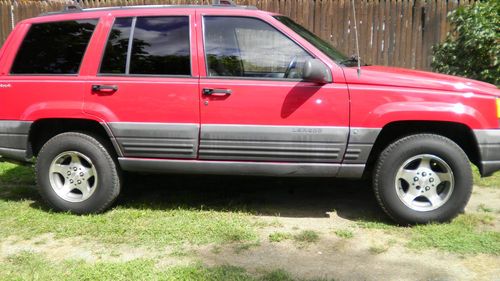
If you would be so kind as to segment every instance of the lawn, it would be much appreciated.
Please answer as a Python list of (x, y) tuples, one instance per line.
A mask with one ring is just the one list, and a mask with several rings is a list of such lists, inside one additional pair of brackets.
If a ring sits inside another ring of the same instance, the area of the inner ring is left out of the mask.
[(220, 280), (243, 281), (290, 281), (295, 280), (287, 273), (279, 270), (252, 275), (247, 272), (242, 268), (231, 266), (220, 266), (209, 268), (200, 265), (176, 266), (164, 270), (156, 268), (154, 260), (137, 259), (133, 261), (120, 263), (102, 262), (91, 264), (76, 260), (59, 263), (51, 262), (39, 255), (27, 252), (10, 257), (4, 262), (0, 268), (0, 276), (4, 281), (13, 280), (54, 280), (63, 281), (86, 280), (90, 281), (99, 280), (154, 280), (177, 281), (183, 280), (188, 281), (213, 281)]
[[(351, 188), (331, 189), (329, 180), (297, 179), (292, 180), (251, 178), (193, 177), (153, 177), (142, 175), (128, 178), (123, 195), (113, 209), (103, 214), (80, 216), (49, 211), (41, 201), (34, 185), (33, 168), (0, 162), (0, 280), (244, 280), (333, 280), (336, 275), (326, 272), (311, 275), (305, 262), (303, 271), (286, 262), (267, 266), (278, 259), (265, 250), (271, 247), (287, 260), (305, 255), (309, 261), (315, 260), (318, 252), (330, 259), (343, 250), (346, 259), (402, 254), (392, 249), (403, 249), (408, 259), (413, 260), (415, 255), (427, 255), (425, 251), (435, 251), (473, 258), (477, 255), (485, 255), (495, 262), (500, 261), (500, 233), (497, 225), (500, 220), (500, 210), (496, 204), (479, 204), (476, 210), (461, 215), (450, 224), (398, 227), (389, 221), (376, 205), (369, 189), (364, 183), (339, 182), (340, 185), (352, 185)], [(475, 184), (480, 191), (499, 195), (500, 173), (486, 179), (480, 179), (475, 170)], [(264, 266), (254, 267), (256, 253), (260, 253)], [(346, 249), (356, 248), (365, 247), (351, 257)], [(323, 254), (332, 244), (335, 248), (329, 255)], [(249, 264), (238, 260), (242, 257), (249, 259)]]

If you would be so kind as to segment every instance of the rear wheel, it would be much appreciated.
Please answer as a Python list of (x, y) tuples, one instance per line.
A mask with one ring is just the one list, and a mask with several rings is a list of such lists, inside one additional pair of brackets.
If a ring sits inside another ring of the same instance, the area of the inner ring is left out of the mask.
[(432, 222), (442, 222), (449, 221), (463, 211), (470, 197), (472, 189), (472, 174), (468, 158), (462, 149), (455, 143), (449, 139), (438, 135), (426, 134), (419, 134), (403, 138), (388, 146), (381, 154), (376, 165), (373, 185), (378, 202), (387, 214), (397, 222), (401, 224), (420, 224)]
[(50, 139), (41, 149), (36, 163), (37, 181), (42, 198), (54, 209), (60, 211), (68, 211), (78, 214), (96, 213), (101, 212), (110, 207), (120, 193), (121, 186), (120, 173), (118, 166), (103, 142), (87, 134), (70, 132), (58, 135)]

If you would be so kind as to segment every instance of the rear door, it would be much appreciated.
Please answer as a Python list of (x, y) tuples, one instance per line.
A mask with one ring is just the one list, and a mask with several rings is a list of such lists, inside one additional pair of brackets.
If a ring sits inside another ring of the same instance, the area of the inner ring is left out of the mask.
[(61, 118), (80, 117), (83, 100), (84, 81), (80, 73), (88, 45), (95, 33), (99, 18), (78, 18), (80, 19), (39, 22), (35, 22), (30, 24), (24, 23), (16, 28), (16, 35), (9, 40), (9, 49), (6, 48), (2, 62), (9, 69), (0, 69), (0, 73), (6, 71), (6, 75), (1, 77), (0, 112), (0, 119), (33, 121), (44, 118)]
[(39, 119), (50, 118), (77, 118), (82, 116), (84, 81), (80, 75), (80, 71), (87, 47), (99, 22), (99, 18), (78, 18), (70, 20), (48, 20), (42, 17), (34, 20), (30, 23), (23, 23), (17, 26), (15, 32), (11, 37), (0, 61), (0, 151), (4, 156), (23, 161), (30, 154), (26, 150), (28, 146), (28, 137), (31, 123)]
[(192, 47), (196, 38), (192, 34), (194, 10), (160, 9), (141, 11), (141, 15), (137, 16), (128, 12), (117, 12), (106, 20), (111, 30), (101, 38), (103, 42), (95, 56), (102, 57), (100, 65), (96, 65), (95, 73), (86, 86), (84, 110), (107, 123), (121, 149), (123, 156), (128, 157), (157, 158), (196, 158), (197, 154), (199, 129), (199, 103), (196, 53)]
[(204, 50), (203, 61), (200, 66), (201, 74), (200, 92), (201, 98), (201, 129), (199, 159), (289, 162), (336, 163), (341, 161), (345, 151), (348, 136), (349, 108), (348, 92), (344, 83), (320, 85), (301, 81), (302, 65), (306, 59), (315, 58), (314, 52), (305, 48), (278, 28), (268, 23), (272, 18), (257, 13), (253, 16), (229, 14), (223, 11), (210, 11), (208, 9), (198, 15), (198, 23), (203, 26), (203, 42), (198, 49)]

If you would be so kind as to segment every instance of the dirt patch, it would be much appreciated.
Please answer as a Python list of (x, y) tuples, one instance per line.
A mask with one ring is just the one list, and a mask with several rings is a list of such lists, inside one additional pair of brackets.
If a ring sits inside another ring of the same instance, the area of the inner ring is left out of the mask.
[(453, 266), (460, 263), (460, 259), (449, 254), (437, 253), (432, 251), (418, 254), (412, 253), (400, 246), (391, 246), (386, 252), (379, 254), (374, 254), (369, 250), (374, 240), (382, 239), (376, 243), (385, 243), (386, 236), (378, 238), (376, 234), (367, 241), (362, 238), (349, 241), (329, 238), (323, 239), (318, 243), (305, 248), (299, 248), (292, 242), (273, 243), (265, 242), (259, 247), (252, 248), (242, 253), (237, 253), (231, 250), (215, 253), (208, 248), (199, 250), (199, 255), (205, 264), (211, 265), (229, 264), (242, 267), (254, 272), (279, 268), (283, 269), (298, 277), (309, 279), (320, 278), (340, 280), (473, 280), (475, 275), (472, 271), (459, 266)]
[[(257, 247), (251, 247), (245, 251), (237, 251), (231, 246), (219, 248), (215, 251), (209, 246), (198, 249), (198, 255), (206, 265), (232, 264), (256, 272), (281, 268), (300, 278), (320, 278), (340, 280), (475, 280), (496, 281), (500, 280), (500, 257), (487, 255), (468, 255), (464, 256), (435, 250), (425, 250), (417, 251), (406, 248), (408, 238), (385, 230), (360, 228), (352, 218), (365, 218), (363, 209), (380, 216), (369, 201), (364, 207), (356, 199), (347, 199), (346, 202), (335, 203), (336, 209), (331, 209), (323, 214), (316, 213), (314, 217), (299, 217), (299, 212), (305, 210), (310, 198), (304, 197), (305, 205), (299, 205), (297, 212), (287, 210), (285, 217), (263, 216), (258, 217), (270, 225), (260, 230), (261, 244)], [(496, 189), (476, 187), (466, 211), (468, 213), (477, 213), (480, 205), (497, 209), (500, 204), (500, 190)], [(321, 237), (320, 241), (306, 246), (299, 245), (290, 238), (278, 243), (269, 242), (269, 233), (280, 232), (293, 234), (306, 229), (317, 231)], [(495, 218), (488, 230), (498, 231), (500, 217), (495, 209), (491, 214)], [(352, 231), (353, 237), (349, 239), (339, 237), (334, 233), (338, 229)], [(317, 206), (327, 206), (326, 202), (320, 199)], [(348, 205), (361, 208), (350, 210), (343, 206)]]
[(479, 187), (475, 186), (471, 199), (466, 208), (466, 212), (471, 213), (479, 212), (491, 215), (494, 221), (491, 225), (494, 231), (500, 232), (500, 188), (487, 188)]
[(125, 262), (137, 259), (150, 259), (157, 260), (160, 265), (167, 266), (180, 265), (189, 263), (186, 258), (175, 256), (176, 249), (172, 247), (168, 247), (164, 249), (153, 249), (143, 247), (124, 245), (115, 245), (103, 244), (76, 238), (55, 239), (52, 234), (47, 234), (26, 240), (21, 240), (13, 235), (0, 242), (0, 259), (4, 259), (10, 256), (26, 252), (30, 252), (42, 254), (48, 259), (53, 261), (76, 260), (80, 260), (91, 263), (102, 261), (117, 262)]
[(475, 280), (489, 280), (500, 281), (500, 261), (498, 257), (494, 257), (486, 255), (478, 255), (471, 257), (467, 257), (461, 260), (461, 264), (463, 264), (465, 268), (474, 272), (475, 274)]

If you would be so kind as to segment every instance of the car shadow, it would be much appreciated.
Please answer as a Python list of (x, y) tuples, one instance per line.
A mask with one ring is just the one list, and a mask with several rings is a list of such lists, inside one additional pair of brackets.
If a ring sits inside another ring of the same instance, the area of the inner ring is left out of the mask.
[(345, 180), (322, 178), (280, 178), (258, 177), (218, 176), (166, 175), (154, 175), (128, 174), (125, 178), (126, 183), (121, 197), (118, 203), (120, 206), (136, 208), (146, 206), (150, 208), (179, 208), (208, 209), (220, 211), (244, 211), (260, 216), (275, 216), (301, 218), (313, 217), (318, 218), (327, 217), (334, 212), (340, 217), (351, 220), (387, 221), (387, 218), (378, 205), (372, 191), (370, 184), (365, 181)]
[[(247, 212), (259, 216), (275, 216), (301, 218), (316, 218), (327, 217), (333, 213), (348, 220), (385, 222), (389, 221), (378, 205), (368, 182), (364, 181), (346, 180), (323, 178), (282, 178), (260, 177), (218, 176), (186, 175), (162, 175), (136, 174), (126, 173), (123, 178), (124, 184), (122, 192), (115, 205), (120, 208), (127, 208), (161, 210), (181, 208), (211, 210), (232, 212), (239, 211)], [(33, 167), (16, 166), (3, 172), (0, 176), (0, 200), (7, 201), (17, 201), (28, 200), (33, 201), (31, 207), (46, 211), (50, 211), (42, 201), (35, 187)]]

